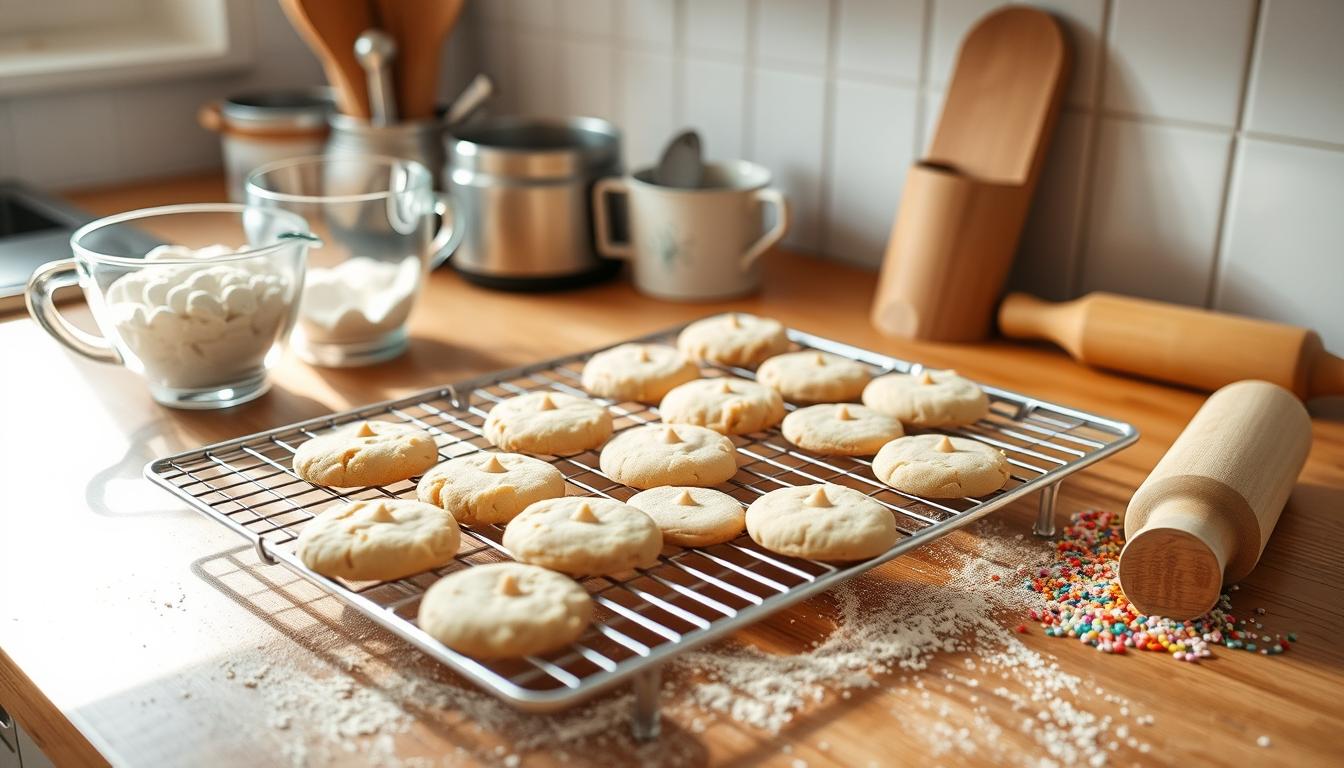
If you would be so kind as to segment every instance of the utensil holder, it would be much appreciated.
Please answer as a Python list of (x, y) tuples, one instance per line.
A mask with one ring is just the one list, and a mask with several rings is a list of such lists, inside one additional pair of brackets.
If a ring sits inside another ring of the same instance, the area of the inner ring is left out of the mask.
[(437, 117), (423, 120), (406, 121), (388, 126), (374, 126), (367, 121), (336, 113), (330, 116), (331, 133), (325, 149), (327, 155), (380, 155), (419, 162), (431, 171), (434, 190), (443, 190), (443, 171), (445, 164), (445, 150), (443, 138), (447, 127)]
[(887, 249), (870, 318), (882, 333), (905, 338), (938, 341), (978, 341), (989, 334), (994, 306), (1009, 271), (1059, 108), (1069, 63), (1069, 53), (1058, 23), (1047, 13), (1026, 7), (1011, 7), (988, 15), (969, 33), (962, 46), (942, 114), (926, 158), (910, 168)]

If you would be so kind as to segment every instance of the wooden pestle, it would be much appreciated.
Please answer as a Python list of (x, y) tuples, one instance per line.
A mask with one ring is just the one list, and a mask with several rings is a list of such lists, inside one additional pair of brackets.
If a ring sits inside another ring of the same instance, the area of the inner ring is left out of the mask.
[(1227, 385), (1210, 396), (1132, 498), (1125, 515), (1126, 544), (1119, 558), (1119, 579), (1126, 597), (1142, 613), (1183, 620), (1204, 614), (1216, 604), (1224, 581), (1234, 582), (1246, 576), (1255, 566), (1277, 522), (1311, 447), (1311, 421), (1302, 403), (1283, 388), (1267, 382), (1250, 380)]
[(1344, 359), (1328, 353), (1314, 330), (1213, 311), (1098, 292), (1068, 302), (1050, 303), (1022, 293), (1009, 294), (1002, 303), (998, 318), (1002, 335), (1015, 338), (1042, 338), (1057, 343), (1077, 359), (1088, 364), (1211, 391), (1242, 379), (1263, 379), (1289, 389), (1301, 399), (1344, 394)]

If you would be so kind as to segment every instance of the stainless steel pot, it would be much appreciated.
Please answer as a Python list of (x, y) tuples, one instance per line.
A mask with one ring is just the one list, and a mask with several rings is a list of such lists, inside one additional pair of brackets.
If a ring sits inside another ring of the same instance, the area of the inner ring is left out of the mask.
[(620, 264), (600, 257), (594, 247), (591, 187), (598, 178), (621, 173), (619, 132), (611, 123), (595, 118), (550, 119), (505, 117), (475, 121), (448, 138), (450, 189), (459, 226), (463, 226), (464, 238), (450, 263), (469, 280), (493, 287), (528, 290), (569, 287), (613, 275)]

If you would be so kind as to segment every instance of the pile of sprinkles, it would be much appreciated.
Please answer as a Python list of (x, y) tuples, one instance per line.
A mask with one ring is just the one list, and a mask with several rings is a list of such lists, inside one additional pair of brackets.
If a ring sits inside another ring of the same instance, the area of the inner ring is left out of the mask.
[(1262, 607), (1255, 610), (1257, 618), (1247, 619), (1233, 616), (1230, 595), (1225, 591), (1212, 611), (1196, 619), (1181, 621), (1142, 614), (1130, 604), (1121, 590), (1118, 578), (1118, 558), (1124, 543), (1123, 516), (1106, 511), (1088, 510), (1073, 514), (1056, 543), (1057, 560), (1027, 576), (1026, 585), (1047, 600), (1043, 609), (1032, 609), (1028, 615), (1040, 624), (1047, 636), (1074, 638), (1104, 653), (1123, 654), (1131, 650), (1166, 652), (1178, 661), (1197, 662), (1212, 655), (1211, 647), (1219, 645), (1231, 650), (1239, 649), (1264, 655), (1283, 654), (1297, 638), (1294, 633), (1269, 635), (1257, 617), (1266, 613)]

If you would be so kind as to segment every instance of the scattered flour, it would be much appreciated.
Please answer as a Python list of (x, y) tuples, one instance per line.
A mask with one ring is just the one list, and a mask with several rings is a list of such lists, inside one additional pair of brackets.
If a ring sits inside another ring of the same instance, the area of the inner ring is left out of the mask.
[[(629, 736), (628, 719), (634, 697), (626, 691), (555, 715), (523, 714), (468, 684), (414, 650), (377, 634), (319, 652), (330, 668), (315, 671), (312, 651), (293, 646), (293, 659), (278, 658), (273, 650), (222, 664), (223, 677), (256, 690), (266, 706), (272, 732), (292, 766), (321, 765), (353, 754), (366, 764), (404, 766), (450, 764), (465, 758), (506, 766), (524, 765), (528, 753), (543, 751), (562, 763), (577, 755), (585, 765), (699, 765), (708, 761), (704, 746), (696, 736), (726, 717), (767, 734), (780, 733), (797, 717), (827, 701), (871, 688), (896, 699), (891, 715), (909, 733), (927, 740), (929, 755), (955, 761), (970, 756), (1008, 765), (1106, 765), (1121, 743), (1141, 752), (1150, 746), (1129, 736), (1130, 726), (1085, 708), (1083, 698), (1127, 712), (1134, 704), (1104, 692), (1025, 645), (1000, 617), (1022, 615), (1036, 596), (1016, 586), (1018, 574), (1050, 557), (1046, 546), (1004, 534), (996, 525), (980, 524), (973, 535), (958, 533), (921, 550), (915, 569), (932, 559), (938, 568), (919, 572), (940, 585), (867, 573), (803, 605), (819, 608), (834, 627), (825, 638), (797, 653), (777, 654), (733, 640), (683, 654), (665, 668), (663, 689), (664, 739), (640, 745)], [(465, 754), (427, 758), (397, 754), (398, 738), (422, 729), (448, 736)], [(967, 654), (961, 661), (934, 662), (941, 654)], [(1137, 715), (1134, 725), (1151, 725), (1150, 715)], [(938, 697), (931, 696), (929, 684), (940, 677)], [(1019, 717), (1003, 719), (1004, 703)]]

